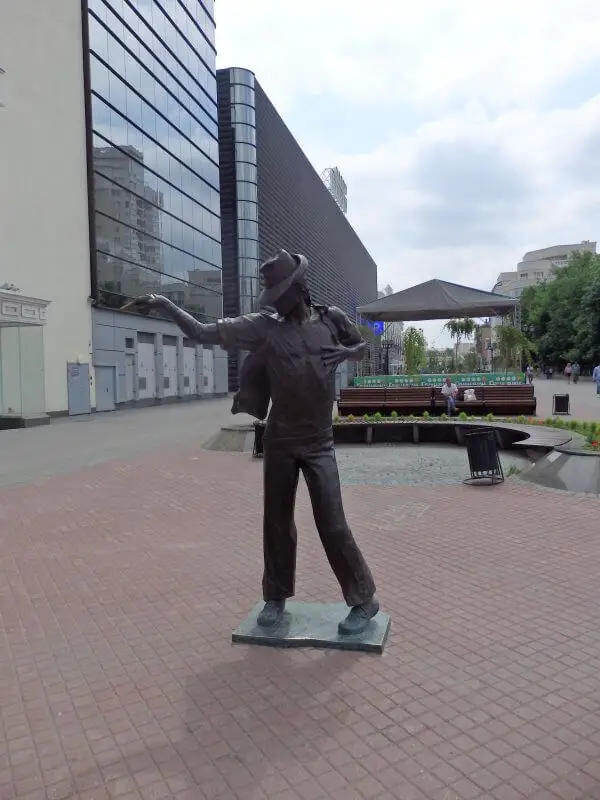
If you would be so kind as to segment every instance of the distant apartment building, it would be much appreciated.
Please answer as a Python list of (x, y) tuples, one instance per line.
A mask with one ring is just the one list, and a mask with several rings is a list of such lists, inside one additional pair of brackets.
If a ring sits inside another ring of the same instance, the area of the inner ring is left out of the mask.
[[(578, 244), (569, 244), (557, 245), (525, 253), (516, 270), (500, 273), (491, 292), (512, 297), (519, 297), (525, 288), (550, 280), (554, 277), (556, 270), (566, 267), (572, 253), (579, 252), (586, 252), (597, 253), (597, 242), (585, 240)], [(501, 322), (501, 318), (492, 318), (492, 328)]]
[(500, 273), (492, 290), (493, 292), (514, 297), (519, 297), (524, 288), (552, 279), (556, 270), (567, 266), (569, 258), (573, 252), (597, 252), (597, 242), (585, 240), (578, 244), (572, 244), (558, 245), (528, 252), (524, 255), (522, 260), (514, 271)]

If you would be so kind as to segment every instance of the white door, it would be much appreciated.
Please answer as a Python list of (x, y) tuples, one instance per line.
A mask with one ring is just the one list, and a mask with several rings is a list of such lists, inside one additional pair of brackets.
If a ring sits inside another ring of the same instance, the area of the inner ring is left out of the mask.
[(213, 351), (205, 348), (203, 351), (203, 371), (204, 393), (207, 394), (214, 394), (214, 355)]
[(154, 399), (156, 394), (155, 347), (153, 343), (145, 342), (138, 342), (138, 399)]
[(96, 411), (101, 412), (114, 411), (116, 407), (116, 368), (113, 366), (95, 366), (96, 393)]
[(183, 386), (183, 394), (186, 395), (196, 394), (196, 349), (194, 345), (184, 345), (183, 352), (183, 367), (184, 371)]
[(177, 350), (176, 345), (163, 345), (163, 389), (164, 397), (176, 396), (178, 387), (177, 384)]
[(135, 369), (135, 355), (130, 353), (131, 354), (126, 354), (125, 381), (125, 388), (126, 394), (125, 401), (134, 401)]

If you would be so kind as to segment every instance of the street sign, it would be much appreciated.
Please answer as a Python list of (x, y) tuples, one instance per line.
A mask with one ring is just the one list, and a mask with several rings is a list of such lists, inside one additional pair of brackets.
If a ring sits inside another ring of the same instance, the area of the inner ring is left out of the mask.
[(382, 322), (374, 322), (373, 325), (373, 331), (376, 336), (380, 336), (383, 335), (384, 331), (384, 323)]

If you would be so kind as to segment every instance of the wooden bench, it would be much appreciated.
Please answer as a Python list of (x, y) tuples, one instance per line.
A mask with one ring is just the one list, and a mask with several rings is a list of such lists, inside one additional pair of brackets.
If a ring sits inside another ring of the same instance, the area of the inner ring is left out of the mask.
[(351, 414), (361, 415), (367, 413), (373, 413), (378, 411), (383, 413), (385, 408), (385, 388), (365, 387), (348, 387), (340, 389), (340, 396), (337, 403), (338, 413), (342, 416), (347, 416)]
[(487, 386), (483, 387), (484, 412), (499, 415), (535, 415), (537, 402), (534, 393), (533, 385), (521, 385), (495, 386)]
[(399, 413), (415, 413), (432, 412), (433, 392), (432, 387), (404, 387), (392, 388), (388, 387), (385, 391), (385, 411), (388, 413), (395, 411)]
[[(479, 414), (483, 412), (484, 408), (483, 386), (467, 387), (459, 386), (456, 403), (457, 411), (463, 411), (466, 413)], [(441, 387), (434, 388), (434, 410), (439, 412), (446, 413), (447, 409), (447, 398), (442, 394)], [(475, 389), (476, 400), (469, 402), (464, 400), (464, 391), (469, 388)]]

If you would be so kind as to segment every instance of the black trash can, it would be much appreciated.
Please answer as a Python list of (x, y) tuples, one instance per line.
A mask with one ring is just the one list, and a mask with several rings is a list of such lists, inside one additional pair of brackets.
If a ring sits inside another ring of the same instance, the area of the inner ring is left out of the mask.
[(553, 415), (570, 415), (570, 398), (569, 394), (554, 394), (553, 397)]
[(474, 431), (465, 435), (465, 438), (471, 476), (463, 481), (471, 485), (492, 485), (505, 481), (499, 456), (495, 429), (487, 428)]

